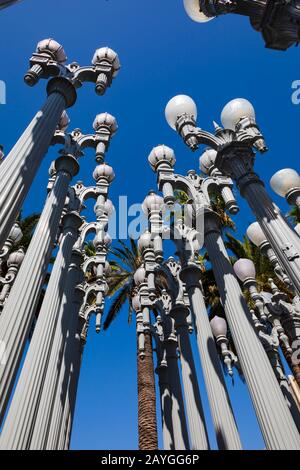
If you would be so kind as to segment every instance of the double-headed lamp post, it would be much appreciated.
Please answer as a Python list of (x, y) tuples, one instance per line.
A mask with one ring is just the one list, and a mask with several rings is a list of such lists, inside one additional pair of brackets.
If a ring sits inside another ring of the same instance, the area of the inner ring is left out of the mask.
[(215, 134), (203, 130), (196, 125), (197, 113), (196, 105), (190, 97), (183, 95), (178, 95), (170, 100), (166, 108), (166, 118), (169, 124), (182, 138), (185, 143), (192, 151), (196, 151), (201, 143), (207, 145), (217, 152), (213, 165), (223, 174), (229, 176), (236, 182), (241, 194), (247, 201), (277, 257), (279, 262), (299, 294), (300, 290), (300, 238), (283, 216), (268, 194), (262, 181), (254, 171), (255, 150), (264, 153), (267, 149), (263, 136), (256, 122), (254, 108), (250, 102), (240, 98), (230, 101), (224, 108), (221, 115), (221, 119), (224, 129), (215, 124)]
[(249, 17), (251, 24), (255, 30), (261, 32), (267, 48), (281, 50), (285, 50), (291, 46), (298, 43), (299, 39), (300, 5), (299, 0), (183, 0), (185, 10), (191, 19), (202, 24), (218, 16), (231, 13)]
[(98, 95), (103, 95), (108, 87), (110, 87), (120, 68), (120, 64), (118, 56), (114, 51), (106, 47), (97, 49), (94, 55), (90, 66), (80, 67), (76, 62), (66, 65), (67, 57), (63, 48), (59, 43), (52, 39), (46, 39), (39, 42), (36, 49), (30, 60), (30, 68), (24, 78), (26, 84), (33, 87), (41, 78), (50, 79), (47, 84), (47, 99), (42, 109), (38, 112), (1, 165), (0, 172), (0, 248), (2, 247), (20, 210), (44, 156), (47, 151), (58, 123), (64, 110), (74, 105), (77, 98), (77, 89), (81, 87), (85, 81), (95, 83), (95, 90)]

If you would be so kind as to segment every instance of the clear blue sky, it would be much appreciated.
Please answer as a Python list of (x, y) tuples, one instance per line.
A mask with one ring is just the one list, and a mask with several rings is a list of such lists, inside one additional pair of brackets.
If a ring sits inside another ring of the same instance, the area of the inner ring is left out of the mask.
[[(0, 105), (0, 141), (8, 152), (18, 137), (45, 99), (45, 82), (30, 90), (23, 83), (23, 75), (28, 66), (28, 60), (38, 41), (44, 38), (53, 37), (64, 45), (70, 61), (78, 61), (81, 65), (89, 64), (95, 48), (108, 45), (119, 53), (123, 68), (113, 85), (104, 98), (95, 95), (92, 85), (86, 85), (79, 91), (77, 104), (69, 113), (73, 127), (79, 127), (89, 133), (94, 116), (99, 112), (107, 111), (116, 116), (119, 124), (119, 131), (110, 148), (108, 160), (114, 167), (117, 177), (111, 191), (111, 197), (117, 205), (118, 195), (128, 195), (129, 203), (141, 202), (147, 191), (155, 186), (155, 178), (147, 162), (147, 156), (153, 146), (163, 143), (174, 148), (177, 156), (177, 171), (185, 172), (192, 167), (197, 168), (198, 156), (189, 152), (164, 121), (164, 105), (174, 94), (183, 93), (193, 96), (198, 105), (198, 125), (210, 130), (213, 119), (218, 120), (223, 107), (231, 98), (244, 97), (253, 102), (257, 112), (257, 119), (263, 130), (270, 148), (269, 153), (257, 159), (256, 168), (267, 183), (274, 172), (283, 167), (297, 167), (299, 149), (298, 134), (300, 107), (291, 103), (291, 83), (300, 78), (296, 62), (299, 58), (299, 52), (296, 48), (284, 53), (266, 50), (260, 35), (252, 30), (247, 19), (227, 16), (204, 25), (193, 23), (185, 14), (181, 0), (58, 0), (25, 0), (19, 4), (1, 12), (0, 77), (7, 85), (7, 105)], [(136, 449), (137, 445), (136, 347), (134, 325), (128, 328), (126, 308), (109, 331), (96, 336), (92, 326), (85, 351), (79, 388), (72, 442), (72, 449)], [(264, 447), (245, 388), (237, 378), (234, 387), (228, 382), (244, 446), (251, 449)], [(52, 148), (43, 164), (25, 205), (25, 213), (41, 210), (44, 201), (48, 167), (56, 152)], [(80, 178), (90, 185), (94, 161), (90, 152), (82, 162)], [(240, 234), (253, 219), (245, 203), (241, 201), (241, 212), (237, 221)], [(286, 210), (286, 205), (275, 197), (276, 202)], [(212, 437), (211, 421), (208, 415), (209, 430)]]

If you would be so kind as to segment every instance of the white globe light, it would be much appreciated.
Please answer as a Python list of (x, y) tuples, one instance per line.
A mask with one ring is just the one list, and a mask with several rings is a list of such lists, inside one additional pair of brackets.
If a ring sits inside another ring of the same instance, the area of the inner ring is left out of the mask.
[(60, 63), (62, 63), (66, 62), (67, 58), (66, 54), (63, 48), (58, 42), (51, 38), (47, 39), (45, 39), (41, 41), (37, 44), (36, 52), (42, 54), (50, 55), (54, 60)]
[(203, 23), (207, 22), (213, 19), (215, 17), (207, 17), (200, 9), (200, 4), (199, 0), (183, 0), (184, 7), (187, 14), (192, 20), (196, 22)]
[(164, 207), (164, 199), (160, 196), (158, 195), (154, 192), (150, 192), (148, 196), (145, 199), (142, 204), (142, 209), (146, 216), (147, 215), (152, 211), (162, 211)]
[(113, 135), (117, 130), (118, 128), (117, 122), (115, 117), (110, 114), (106, 112), (107, 113), (102, 113), (97, 115), (94, 120), (93, 125), (94, 130), (97, 131), (101, 129), (101, 127), (108, 127), (111, 131)]
[(176, 130), (176, 124), (178, 119), (181, 115), (185, 114), (193, 116), (195, 122), (197, 118), (197, 108), (195, 103), (192, 98), (186, 95), (177, 95), (170, 100), (167, 104), (165, 111), (165, 116), (168, 123), (172, 129)]
[(25, 253), (23, 249), (22, 248), (17, 251), (12, 253), (9, 257), (7, 263), (8, 267), (14, 266), (18, 266), (19, 267), (22, 263), (25, 256)]
[(225, 319), (217, 316), (215, 316), (210, 322), (211, 327), (213, 335), (217, 338), (221, 336), (227, 336), (227, 324)]
[(241, 119), (246, 117), (251, 118), (255, 120), (255, 111), (252, 105), (248, 100), (242, 98), (238, 98), (229, 102), (224, 108), (221, 114), (221, 120), (224, 127), (228, 129), (235, 130), (238, 123)]
[(176, 158), (173, 149), (167, 146), (163, 145), (160, 145), (153, 148), (148, 157), (148, 160), (152, 169), (156, 171), (157, 166), (161, 163), (166, 162), (172, 167), (174, 167), (176, 162)]
[(113, 168), (109, 165), (105, 163), (102, 163), (96, 167), (93, 173), (93, 177), (95, 180), (96, 181), (100, 180), (100, 178), (104, 178), (108, 180), (109, 184), (110, 183), (114, 180), (115, 176), (115, 174)]
[(138, 248), (141, 253), (142, 253), (147, 249), (152, 248), (154, 247), (153, 240), (151, 233), (149, 231), (145, 231), (140, 237), (138, 243)]
[(258, 222), (253, 222), (248, 228), (246, 233), (251, 242), (258, 247), (263, 243), (267, 241), (265, 235), (260, 226)]
[(139, 312), (141, 309), (141, 305), (139, 295), (136, 295), (132, 298), (131, 303), (132, 307), (135, 312)]
[(200, 167), (200, 169), (203, 173), (208, 174), (210, 169), (214, 164), (217, 156), (217, 151), (213, 149), (207, 149), (200, 157), (199, 161)]
[(249, 278), (255, 278), (256, 276), (256, 272), (254, 264), (251, 260), (241, 258), (243, 259), (239, 259), (234, 265), (233, 267), (236, 275), (242, 282)]
[(112, 65), (113, 69), (113, 77), (116, 77), (121, 67), (120, 61), (117, 53), (111, 49), (107, 47), (103, 47), (98, 49), (97, 49), (94, 54), (92, 61), (92, 64), (96, 66), (97, 65), (101, 64), (103, 62), (108, 62)]
[(134, 281), (137, 286), (144, 282), (145, 282), (146, 276), (146, 271), (144, 267), (141, 267), (137, 269), (134, 275)]
[(300, 177), (296, 170), (290, 169), (282, 169), (274, 174), (270, 181), (270, 185), (275, 193), (283, 197), (285, 197), (289, 191), (295, 188), (300, 188)]

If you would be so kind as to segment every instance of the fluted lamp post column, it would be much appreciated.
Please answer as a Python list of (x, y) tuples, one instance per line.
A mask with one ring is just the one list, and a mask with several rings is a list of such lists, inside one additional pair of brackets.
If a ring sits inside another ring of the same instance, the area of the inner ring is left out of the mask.
[(65, 368), (61, 368), (61, 376), (62, 380), (66, 380), (66, 389), (65, 393), (62, 397), (57, 393), (55, 403), (58, 407), (57, 411), (54, 407), (53, 418), (57, 417), (59, 421), (51, 420), (51, 426), (54, 426), (54, 431), (52, 431), (52, 440), (48, 438), (47, 445), (47, 449), (68, 450), (70, 445), (71, 434), (75, 408), (78, 385), (82, 360), (83, 353), (86, 342), (86, 337), (85, 333), (88, 327), (85, 316), (78, 315), (85, 293), (83, 288), (80, 285), (75, 288), (75, 292), (73, 298), (72, 312), (77, 321), (75, 332), (75, 339), (70, 336), (69, 349), (64, 353), (65, 363)]
[(190, 448), (186, 418), (185, 414), (184, 399), (181, 386), (180, 375), (178, 364), (178, 340), (175, 333), (174, 324), (174, 320), (169, 317), (169, 322), (170, 326), (165, 334), (166, 357), (168, 369), (168, 375), (172, 401), (172, 417), (174, 438), (175, 450), (187, 450)]
[(256, 412), (266, 444), (269, 449), (297, 449), (300, 445), (300, 436), (290, 414), (264, 350), (251, 325), (251, 316), (232, 268), (229, 257), (220, 233), (220, 227), (218, 217), (213, 213), (207, 213), (205, 224), (205, 243), (212, 266), (232, 336), (242, 368)]
[(196, 370), (194, 362), (190, 340), (190, 335), (186, 318), (188, 313), (186, 307), (178, 305), (171, 309), (170, 314), (175, 319), (175, 327), (178, 339), (178, 347), (179, 347), (182, 376), (188, 421), (188, 425), (190, 433), (191, 450), (209, 450), (209, 445), (205, 422), (204, 414), (198, 385)]
[[(153, 335), (156, 342), (156, 347), (157, 363), (156, 372), (158, 376), (158, 381), (160, 397), (161, 410), (162, 430), (164, 450), (170, 450), (175, 449), (175, 446), (172, 417), (172, 398), (168, 374), (168, 367), (166, 355), (166, 350), (164, 342), (164, 335), (163, 324), (161, 316), (157, 316)], [(136, 297), (139, 303), (138, 295)], [(137, 309), (141, 309), (139, 305)]]
[(68, 382), (68, 370), (75, 359), (75, 353), (72, 347), (77, 330), (79, 310), (83, 299), (84, 293), (83, 289), (79, 286), (83, 279), (83, 274), (81, 269), (81, 265), (83, 261), (83, 256), (80, 249), (77, 248), (75, 243), (73, 250), (60, 307), (58, 318), (55, 342), (52, 348), (50, 362), (52, 369), (48, 367), (40, 400), (31, 440), (30, 449), (47, 449), (58, 450), (59, 431), (63, 425), (63, 406), (67, 392)]
[(240, 439), (227, 391), (226, 386), (221, 367), (207, 313), (201, 286), (201, 270), (196, 264), (190, 263), (183, 267), (181, 274), (182, 279), (186, 285), (194, 315), (198, 346), (210, 407), (215, 429), (219, 449), (238, 450), (242, 448)]
[[(55, 134), (55, 143), (64, 143), (64, 149), (61, 157), (57, 159), (54, 166), (55, 170), (55, 179), (49, 194), (23, 263), (0, 318), (0, 338), (6, 346), (8, 360), (5, 366), (0, 366), (0, 422), (4, 415), (8, 401), (31, 324), (53, 248), (68, 190), (68, 186), (72, 176), (77, 173), (79, 166), (76, 158), (82, 155), (82, 149), (89, 147), (96, 149), (97, 159), (103, 157), (104, 150), (108, 147), (110, 139), (114, 134), (117, 128), (115, 118), (105, 113), (97, 116), (94, 123), (95, 135), (84, 135), (79, 131), (69, 134), (59, 131)], [(104, 172), (110, 167), (104, 165)]]
[(65, 65), (67, 58), (62, 46), (52, 39), (47, 39), (38, 43), (36, 53), (31, 57), (30, 62), (31, 67), (25, 76), (25, 82), (31, 86), (35, 85), (40, 78), (51, 78), (47, 85), (48, 98), (44, 106), (36, 115), (1, 165), (0, 172), (0, 247), (2, 247), (19, 212), (44, 156), (47, 151), (57, 125), (64, 109), (73, 106), (76, 100), (76, 89), (81, 86), (83, 82), (88, 81), (96, 83), (96, 90), (97, 94), (103, 94), (112, 81), (113, 77), (117, 75), (120, 65), (117, 54), (109, 48), (102, 48), (97, 50), (92, 61), (93, 65), (88, 67), (81, 67), (77, 64)]
[[(190, 439), (191, 449), (198, 450), (207, 450), (209, 446), (202, 404), (198, 385), (196, 372), (190, 340), (189, 328), (187, 323), (188, 309), (184, 302), (184, 289), (182, 283), (179, 278), (180, 265), (171, 258), (165, 264), (156, 266), (155, 273), (167, 274), (168, 289), (173, 295), (172, 307), (168, 314), (172, 318), (172, 322), (176, 331), (177, 341), (171, 334), (168, 342), (175, 341), (179, 349), (186, 410)], [(152, 252), (152, 259), (159, 263), (163, 262), (163, 250), (161, 234), (162, 228), (161, 212), (164, 206), (164, 199), (151, 191), (145, 199), (143, 203), (143, 209), (149, 220), (149, 230), (140, 237), (139, 246), (142, 253)], [(178, 297), (174, 300), (174, 294), (170, 284), (175, 284), (178, 290)], [(155, 283), (150, 284), (150, 292), (155, 292)], [(167, 357), (171, 345), (167, 345)], [(176, 440), (176, 425), (174, 425), (175, 430), (174, 435)], [(180, 433), (178, 438), (182, 438), (182, 433)], [(176, 445), (181, 445), (177, 440)]]
[(0, 438), (0, 449), (29, 449), (39, 401), (48, 367), (51, 353), (51, 349), (55, 334), (61, 298), (74, 244), (78, 237), (78, 230), (83, 221), (76, 212), (70, 212), (64, 216), (64, 227), (59, 249), (53, 268), (41, 310), (24, 364)]
[(0, 319), (0, 338), (6, 345), (8, 359), (5, 366), (0, 367), (0, 423), (3, 418), (21, 358), (42, 287), (52, 251), (67, 193), (69, 181), (78, 170), (78, 164), (75, 158), (68, 154), (59, 158), (56, 162), (56, 179), (47, 199), (24, 260), (19, 271), (18, 275), (3, 309)]

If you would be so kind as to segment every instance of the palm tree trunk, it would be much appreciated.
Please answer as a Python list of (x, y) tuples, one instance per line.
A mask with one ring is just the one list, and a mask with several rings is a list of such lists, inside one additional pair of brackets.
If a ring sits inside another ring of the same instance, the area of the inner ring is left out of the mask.
[(152, 340), (150, 331), (145, 331), (145, 344), (144, 357), (140, 357), (138, 347), (137, 360), (138, 388), (138, 421), (139, 443), (139, 450), (156, 450), (158, 447), (157, 426), (156, 413), (156, 399), (155, 384), (153, 359)]
[(292, 359), (292, 354), (289, 352), (287, 350), (282, 344), (281, 347), (285, 358), (293, 375), (294, 375), (296, 381), (299, 387), (300, 387), (300, 367), (299, 365), (294, 363)]

